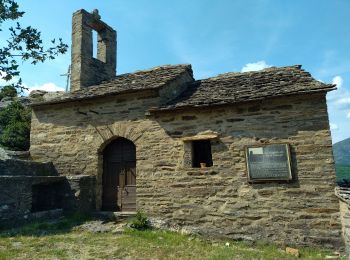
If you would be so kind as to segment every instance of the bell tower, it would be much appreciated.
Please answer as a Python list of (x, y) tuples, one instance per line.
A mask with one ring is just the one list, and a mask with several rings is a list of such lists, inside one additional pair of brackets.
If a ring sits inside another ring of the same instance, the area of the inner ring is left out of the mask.
[[(114, 78), (116, 74), (116, 31), (101, 20), (97, 9), (90, 13), (83, 9), (77, 11), (73, 14), (72, 29), (71, 65), (71, 84), (70, 90), (71, 92), (94, 85), (101, 83), (102, 81)], [(97, 54), (95, 59), (93, 56), (93, 48), (94, 44), (97, 46)], [(97, 34), (97, 44), (93, 42), (93, 29)]]

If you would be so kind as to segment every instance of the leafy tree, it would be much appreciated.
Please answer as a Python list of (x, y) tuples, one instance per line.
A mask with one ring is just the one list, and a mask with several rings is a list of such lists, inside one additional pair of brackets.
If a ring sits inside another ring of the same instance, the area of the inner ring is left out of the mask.
[(11, 26), (8, 28), (9, 32), (9, 38), (6, 42), (5, 46), (0, 47), (0, 78), (6, 81), (10, 81), (18, 78), (17, 82), (7, 84), (21, 90), (26, 89), (22, 84), (22, 79), (18, 76), (20, 75), (19, 66), (19, 61), (28, 61), (36, 65), (39, 62), (43, 62), (48, 59), (54, 59), (58, 54), (63, 54), (67, 51), (68, 45), (63, 43), (61, 37), (56, 45), (56, 39), (51, 40), (52, 46), (44, 49), (40, 31), (30, 26), (22, 27), (20, 23), (15, 21), (21, 18), (26, 13), (19, 10), (19, 6), (15, 0), (0, 0), (0, 34), (2, 31), (2, 26), (4, 22), (10, 22)]
[(68, 45), (62, 42), (62, 39), (57, 40), (53, 39), (49, 47), (44, 47), (40, 31), (30, 26), (23, 27), (18, 21), (26, 13), (19, 9), (18, 3), (14, 0), (0, 0), (0, 33), (3, 34), (3, 26), (6, 22), (6, 30), (8, 30), (8, 38), (4, 45), (0, 47), (0, 78), (6, 82), (5, 86), (0, 86), (0, 100), (4, 97), (11, 97), (15, 100), (4, 109), (0, 111), (0, 145), (13, 150), (27, 150), (29, 146), (30, 125), (31, 115), (30, 109), (24, 106), (15, 98), (17, 95), (17, 90), (22, 91), (26, 88), (22, 84), (22, 80), (20, 76), (19, 64), (25, 60), (35, 65), (40, 62), (53, 59), (59, 54), (63, 54), (68, 50)]
[(0, 102), (4, 97), (8, 97), (13, 98), (17, 96), (17, 91), (15, 87), (10, 85), (9, 85), (2, 87), (0, 90)]
[(6, 148), (13, 150), (28, 150), (29, 146), (31, 110), (20, 103), (17, 99), (4, 109), (0, 111), (0, 145)]

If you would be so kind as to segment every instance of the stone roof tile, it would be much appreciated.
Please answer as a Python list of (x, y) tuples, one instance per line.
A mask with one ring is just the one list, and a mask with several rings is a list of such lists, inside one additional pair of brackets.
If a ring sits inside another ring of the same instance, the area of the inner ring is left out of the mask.
[[(230, 104), (263, 99), (270, 97), (316, 92), (329, 91), (335, 89), (335, 85), (329, 84), (325, 84), (316, 80), (307, 72), (302, 69), (300, 65), (284, 67), (273, 67), (258, 71), (240, 73), (238, 72), (232, 72), (218, 75), (218, 76), (192, 82), (181, 95), (159, 108), (152, 108), (150, 111), (179, 109), (189, 107), (199, 107)], [(103, 82), (98, 85), (85, 88), (70, 93), (66, 93), (58, 97), (48, 100), (35, 101), (30, 105), (35, 106), (46, 104), (60, 103), (106, 96), (152, 89), (158, 89), (166, 85), (185, 73), (192, 73), (191, 65), (165, 65), (137, 72), (119, 75), (111, 80)]]
[(153, 89), (158, 89), (166, 85), (185, 73), (192, 75), (191, 65), (185, 64), (181, 64), (179, 65), (165, 65), (145, 70), (137, 71), (133, 73), (122, 74), (117, 76), (111, 80), (102, 82), (102, 83), (95, 86), (91, 86), (72, 92), (64, 94), (58, 97), (47, 100), (34, 101), (30, 106), (37, 106), (47, 104), (63, 103), (72, 101), (88, 99), (124, 93)]
[(227, 73), (218, 75), (218, 76), (193, 82), (182, 94), (162, 107), (153, 110), (168, 110), (189, 107), (198, 107), (237, 103), (248, 101), (259, 100), (271, 97), (313, 92), (328, 91), (335, 89), (335, 85), (329, 84), (325, 84), (316, 80), (307, 72), (302, 69), (299, 65), (284, 67), (273, 67), (258, 71), (239, 73)]

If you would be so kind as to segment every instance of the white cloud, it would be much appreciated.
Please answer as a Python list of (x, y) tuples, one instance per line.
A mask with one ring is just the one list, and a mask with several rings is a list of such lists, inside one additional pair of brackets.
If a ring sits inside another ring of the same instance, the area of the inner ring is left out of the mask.
[(349, 134), (347, 130), (350, 126), (350, 92), (347, 86), (346, 82), (344, 82), (342, 77), (337, 75), (332, 78), (332, 83), (337, 85), (337, 89), (328, 93), (327, 96), (327, 101), (329, 116), (329, 118), (332, 123), (330, 123), (330, 128), (332, 131), (332, 142), (335, 143), (349, 137)]
[(340, 76), (335, 76), (332, 80), (332, 84), (335, 84), (339, 90), (342, 86), (343, 84), (343, 78)]
[(259, 62), (251, 63), (247, 63), (241, 70), (241, 72), (256, 71), (262, 70), (263, 69), (271, 67), (271, 65), (269, 65), (264, 61), (257, 61)]
[(327, 100), (333, 105), (340, 109), (348, 109), (350, 106), (350, 93), (347, 89), (343, 87), (343, 78), (340, 76), (334, 76), (332, 80), (332, 84), (336, 84), (337, 88), (337, 90), (331, 91), (331, 92), (327, 94)]
[(40, 90), (52, 92), (59, 91), (64, 91), (66, 90), (62, 87), (56, 85), (55, 83), (49, 82), (50, 83), (45, 83), (41, 85), (28, 86), (25, 84), (24, 84), (27, 89), (28, 87), (28, 91), (26, 92), (30, 93), (32, 91), (36, 90)]
[(336, 104), (341, 106), (345, 106), (350, 105), (350, 97), (343, 97), (345, 98), (340, 98), (335, 101)]
[(331, 123), (330, 124), (330, 129), (333, 130), (338, 130), (339, 128), (337, 124)]
[(41, 85), (35, 84), (37, 85), (31, 86), (26, 85), (28, 84), (23, 83), (23, 86), (28, 89), (26, 90), (24, 90), (22, 94), (22, 95), (26, 96), (30, 94), (29, 93), (35, 90), (39, 90), (51, 92), (61, 91), (65, 91), (66, 90), (62, 87), (56, 85), (55, 83), (49, 82), (50, 83), (45, 83)]
[[(41, 85), (35, 84), (37, 85), (32, 86), (28, 86), (26, 83), (22, 83), (23, 86), (29, 90), (24, 90), (24, 94), (27, 95), (32, 91), (35, 90), (40, 90), (52, 92), (59, 91), (64, 91), (66, 90), (62, 87), (56, 85), (55, 83), (49, 82), (50, 83), (45, 83)], [(18, 81), (18, 77), (13, 77), (10, 81), (6, 81), (1, 78), (4, 77), (8, 74), (4, 73), (6, 72), (0, 71), (0, 76), (1, 74), (0, 81), (0, 86), (2, 86), (8, 84), (16, 83)]]

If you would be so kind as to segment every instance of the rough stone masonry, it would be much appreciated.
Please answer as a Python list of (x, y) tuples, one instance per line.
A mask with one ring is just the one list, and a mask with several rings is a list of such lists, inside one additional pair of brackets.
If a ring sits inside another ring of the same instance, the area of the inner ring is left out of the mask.
[[(167, 65), (123, 75), (115, 75), (115, 31), (101, 21), (98, 15), (79, 10), (73, 16), (72, 75), (71, 92), (48, 100), (38, 100), (32, 104), (31, 146), (30, 151), (32, 158), (38, 161), (52, 161), (59, 175), (74, 176), (92, 176), (96, 179), (91, 184), (95, 200), (91, 210), (101, 210), (111, 191), (119, 210), (123, 210), (123, 202), (135, 199), (136, 209), (167, 225), (210, 236), (249, 240), (261, 240), (290, 245), (306, 245), (339, 248), (343, 247), (339, 214), (339, 202), (334, 194), (335, 173), (325, 94), (336, 86), (319, 82), (298, 66), (271, 68), (255, 72), (222, 74), (216, 77), (200, 80), (193, 80), (191, 65)], [(248, 182), (246, 146), (263, 147), (267, 144), (288, 144), (290, 148), (292, 180), (267, 180), (256, 183)], [(92, 57), (91, 30), (96, 30), (99, 36), (99, 54), (96, 59)], [(194, 161), (203, 155), (205, 149), (208, 160), (206, 166), (199, 168)], [(134, 144), (136, 162), (126, 161), (127, 153), (131, 153)], [(135, 197), (128, 197), (128, 190), (131, 186), (136, 187)], [(137, 184), (128, 183), (130, 171)], [(198, 143), (207, 148), (195, 150)], [(112, 146), (116, 149), (109, 154)]]

